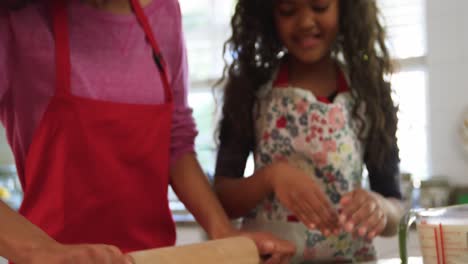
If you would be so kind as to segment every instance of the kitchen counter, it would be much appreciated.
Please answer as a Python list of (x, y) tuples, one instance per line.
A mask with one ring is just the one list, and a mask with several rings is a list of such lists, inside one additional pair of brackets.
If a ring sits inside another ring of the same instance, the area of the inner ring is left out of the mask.
[[(380, 237), (375, 239), (374, 243), (377, 250), (379, 261), (360, 263), (363, 264), (400, 264), (398, 249), (398, 237), (395, 236), (390, 238)], [(188, 221), (184, 217), (178, 220), (186, 220), (177, 222), (177, 244), (180, 245), (198, 243), (206, 240), (206, 237), (203, 231), (195, 222)], [(417, 256), (421, 254), (419, 247), (419, 243), (417, 235), (414, 231), (412, 231), (408, 241), (408, 250), (412, 256)], [(422, 260), (417, 258), (411, 258), (409, 264), (423, 264)], [(0, 264), (8, 264), (5, 260), (0, 257)]]

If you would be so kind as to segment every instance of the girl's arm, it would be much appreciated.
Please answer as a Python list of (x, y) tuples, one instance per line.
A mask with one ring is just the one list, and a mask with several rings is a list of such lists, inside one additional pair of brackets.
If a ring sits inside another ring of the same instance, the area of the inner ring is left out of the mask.
[(268, 174), (264, 169), (247, 178), (237, 178), (222, 176), (216, 176), (215, 183), (215, 189), (219, 198), (230, 218), (234, 219), (242, 217), (246, 215), (250, 212), (263, 200), (272, 192), (271, 187), (266, 178)]
[(383, 198), (382, 202), (384, 205), (384, 211), (387, 217), (387, 222), (385, 227), (380, 236), (384, 236), (388, 237), (396, 235), (398, 230), (400, 220), (403, 214), (403, 206), (401, 201), (397, 199), (393, 198)]
[(367, 166), (369, 173), (369, 178), (371, 190), (379, 194), (385, 209), (385, 213), (387, 216), (387, 223), (385, 228), (381, 234), (383, 236), (390, 236), (395, 235), (398, 229), (399, 222), (403, 214), (403, 205), (401, 201), (402, 197), (400, 186), (399, 151), (396, 140), (395, 141), (394, 145), (387, 155), (383, 166), (379, 167), (371, 166)]
[[(258, 171), (250, 177), (244, 179), (244, 172), (248, 156), (251, 150), (251, 147), (248, 139), (240, 136), (235, 140), (232, 140), (233, 137), (229, 134), (230, 128), (222, 127), (220, 137), (220, 144), (218, 152), (215, 174), (215, 190), (222, 204), (230, 218), (239, 218), (246, 215), (265, 198), (272, 192), (271, 187), (269, 183), (264, 169)], [(224, 120), (223, 125), (227, 126)]]

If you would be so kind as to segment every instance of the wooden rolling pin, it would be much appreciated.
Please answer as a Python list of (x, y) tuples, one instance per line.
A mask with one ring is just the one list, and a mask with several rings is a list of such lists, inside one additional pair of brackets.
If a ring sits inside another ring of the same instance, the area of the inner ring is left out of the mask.
[(231, 238), (219, 240), (215, 240), (198, 244), (174, 247), (163, 248), (134, 252), (130, 254), (134, 259), (136, 264), (185, 264), (189, 263), (202, 264), (259, 264), (261, 263), (255, 243), (250, 239), (243, 237), (237, 237), (235, 238)]

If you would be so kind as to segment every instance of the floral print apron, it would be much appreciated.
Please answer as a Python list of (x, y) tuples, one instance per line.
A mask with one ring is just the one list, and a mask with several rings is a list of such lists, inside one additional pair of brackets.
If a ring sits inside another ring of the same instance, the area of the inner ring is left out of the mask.
[[(322, 103), (309, 91), (300, 88), (290, 87), (276, 87), (270, 82), (259, 93), (255, 112), (256, 146), (254, 155), (255, 159), (255, 168), (259, 169), (276, 161), (284, 160), (308, 173), (321, 187), (337, 210), (339, 210), (339, 201), (343, 195), (361, 186), (363, 159), (363, 146), (358, 137), (359, 129), (357, 124), (352, 117), (353, 101), (350, 92), (339, 93), (332, 103)], [(292, 241), (296, 244), (297, 251), (292, 263), (300, 263), (354, 261), (375, 260), (375, 250), (371, 243), (361, 238), (353, 238), (351, 234), (343, 232), (337, 236), (324, 237), (319, 230), (310, 231), (292, 215), (273, 195), (264, 201), (243, 220), (243, 229), (247, 230), (268, 231), (284, 239)]]

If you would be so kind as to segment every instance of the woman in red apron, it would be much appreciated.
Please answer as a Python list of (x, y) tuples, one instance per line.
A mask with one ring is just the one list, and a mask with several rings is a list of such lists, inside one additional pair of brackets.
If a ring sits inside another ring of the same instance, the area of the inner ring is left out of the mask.
[[(55, 67), (56, 79), (54, 92), (35, 132), (23, 166), (17, 161), (19, 174), (24, 192), (24, 200), (20, 209), (21, 217), (0, 202), (0, 254), (19, 264), (26, 263), (132, 263), (124, 253), (137, 250), (175, 245), (175, 227), (168, 204), (167, 191), (170, 182), (182, 200), (213, 239), (237, 234), (230, 224), (221, 207), (215, 198), (193, 154), (184, 155), (171, 166), (170, 157), (171, 130), (174, 109), (172, 89), (167, 68), (149, 21), (138, 0), (131, 0), (131, 6), (152, 50), (164, 89), (164, 102), (160, 104), (139, 104), (121, 103), (92, 99), (75, 95), (71, 91), (71, 68), (69, 35), (68, 0), (55, 0), (50, 2), (51, 25), (55, 46)], [(268, 262), (273, 263), (285, 262), (293, 248), (288, 243), (277, 240), (265, 234), (250, 234), (259, 246), (262, 254), (274, 255)]]

